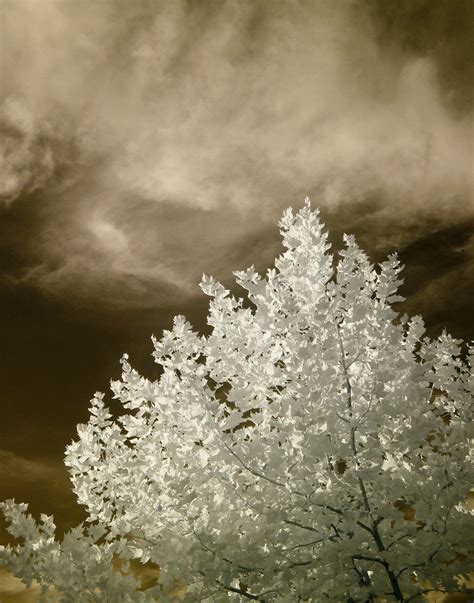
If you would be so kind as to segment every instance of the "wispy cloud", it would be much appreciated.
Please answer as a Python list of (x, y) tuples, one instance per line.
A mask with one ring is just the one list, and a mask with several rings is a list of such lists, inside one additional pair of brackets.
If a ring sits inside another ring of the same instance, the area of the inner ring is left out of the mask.
[(33, 513), (43, 512), (54, 514), (61, 529), (69, 527), (81, 518), (82, 514), (78, 507), (74, 507), (74, 497), (72, 493), (68, 474), (61, 460), (39, 459), (28, 458), (10, 451), (0, 449), (0, 500), (12, 498), (14, 492), (17, 502), (27, 502), (34, 498), (34, 505), (30, 508)]
[[(421, 313), (429, 326), (432, 334), (438, 335), (446, 325), (446, 309), (454, 306), (456, 310), (450, 318), (450, 331), (457, 336), (468, 340), (473, 337), (472, 322), (472, 302), (474, 291), (474, 221), (462, 226), (460, 230), (455, 226), (436, 237), (427, 236), (412, 247), (424, 246), (424, 249), (417, 249), (414, 253), (407, 249), (407, 266), (405, 271), (409, 293), (405, 308), (408, 313)], [(444, 246), (440, 253), (440, 244)]]
[(23, 203), (25, 193), (42, 189), (39, 200), (43, 205), (36, 260), (20, 277), (60, 296), (73, 293), (86, 299), (125, 304), (164, 303), (179, 291), (182, 296), (194, 296), (194, 284), (202, 271), (219, 271), (240, 247), (240, 257), (247, 255), (241, 242), (273, 228), (281, 208), (301, 202), (306, 195), (329, 212), (343, 211), (349, 226), (368, 203), (376, 210), (365, 218), (383, 233), (386, 224), (403, 223), (402, 244), (416, 224), (422, 231), (434, 217), (451, 224), (473, 215), (471, 115), (449, 106), (449, 90), (440, 81), (437, 62), (425, 53), (411, 54), (392, 44), (389, 52), (377, 36), (369, 2), (187, 2), (183, 1), (44, 3), (8, 0), (4, 3), (5, 127), (12, 133), (4, 157), (7, 176), (3, 194), (9, 204)]

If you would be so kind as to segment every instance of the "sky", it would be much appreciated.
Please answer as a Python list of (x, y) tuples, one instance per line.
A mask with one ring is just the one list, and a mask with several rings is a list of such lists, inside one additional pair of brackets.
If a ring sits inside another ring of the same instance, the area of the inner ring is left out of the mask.
[(458, 339), (473, 340), (472, 300), (474, 295), (473, 69), (474, 7), (472, 0), (155, 0), (0, 0), (0, 316), (2, 343), (0, 410), (0, 497), (29, 502), (33, 513), (54, 513), (61, 531), (85, 517), (75, 503), (62, 461), (65, 446), (76, 436), (76, 423), (87, 421), (90, 398), (120, 376), (119, 357), (128, 351), (132, 364), (151, 379), (159, 373), (151, 358), (151, 335), (170, 327), (173, 315), (184, 314), (201, 332), (206, 326), (206, 299), (197, 285), (204, 272), (232, 285), (232, 272), (253, 264), (263, 272), (281, 251), (277, 222), (285, 207), (301, 208), (307, 195), (319, 209), (337, 249), (343, 232), (353, 233), (375, 262), (398, 250), (405, 266), (404, 312), (423, 315), (431, 337), (445, 328)]

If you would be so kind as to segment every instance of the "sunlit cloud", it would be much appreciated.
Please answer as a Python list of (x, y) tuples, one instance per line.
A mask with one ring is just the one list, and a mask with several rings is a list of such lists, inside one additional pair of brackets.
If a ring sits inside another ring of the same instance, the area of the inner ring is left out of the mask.
[(219, 271), (240, 245), (240, 260), (248, 253), (242, 246), (250, 234), (259, 233), (267, 237), (283, 207), (301, 204), (306, 194), (327, 213), (344, 210), (349, 229), (369, 200), (375, 210), (365, 217), (384, 240), (387, 223), (403, 222), (396, 243), (406, 244), (415, 224), (421, 232), (434, 218), (452, 224), (473, 215), (471, 116), (449, 107), (449, 92), (442, 87), (434, 58), (383, 51), (365, 2), (303, 2), (278, 4), (263, 2), (188, 3), (183, 1), (133, 2), (34, 3), (21, 0), (5, 4), (4, 64), (6, 81), (3, 116), (9, 146), (4, 153), (5, 180), (2, 197), (11, 206), (24, 202), (25, 194), (35, 191), (43, 208), (36, 256), (17, 278), (58, 297), (73, 294), (88, 302), (127, 305), (165, 304), (178, 292), (189, 299), (197, 294), (196, 282), (201, 272)]

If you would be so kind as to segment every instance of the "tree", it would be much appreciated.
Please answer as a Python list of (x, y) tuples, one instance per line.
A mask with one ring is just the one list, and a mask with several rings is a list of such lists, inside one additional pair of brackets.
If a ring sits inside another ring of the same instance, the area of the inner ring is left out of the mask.
[(163, 593), (178, 577), (187, 584), (187, 600), (331, 601), (366, 602), (379, 598), (408, 602), (433, 589), (461, 589), (452, 576), (469, 572), (472, 515), (465, 503), (473, 478), (472, 421), (474, 348), (467, 345), (467, 361), (462, 358), (461, 342), (444, 333), (434, 342), (425, 337), (421, 318), (400, 317), (391, 306), (403, 299), (397, 295), (402, 267), (394, 254), (375, 268), (351, 236), (344, 236), (345, 247), (336, 263), (319, 216), (308, 203), (295, 215), (287, 209), (280, 223), (285, 251), (263, 278), (252, 268), (234, 275), (247, 294), (246, 300), (234, 296), (211, 277), (203, 277), (200, 288), (211, 298), (208, 318), (211, 334), (200, 337), (182, 316), (175, 317), (172, 329), (153, 341), (155, 361), (163, 368), (159, 380), (149, 381), (130, 366), (127, 355), (122, 358), (122, 379), (111, 384), (113, 395), (121, 404), (123, 413), (114, 420), (100, 393), (93, 398), (89, 423), (78, 426), (78, 440), (68, 446), (65, 459), (78, 500), (87, 509), (90, 521), (104, 526), (106, 540), (133, 558), (158, 563)]
[(7, 547), (3, 552), (12, 572), (22, 578), (29, 587), (35, 579), (41, 584), (43, 600), (52, 603), (60, 598), (63, 603), (116, 603), (150, 603), (156, 600), (160, 588), (151, 588), (144, 592), (140, 592), (141, 582), (130, 571), (129, 565), (120, 564), (119, 554), (123, 546), (120, 541), (110, 542), (100, 542), (106, 530), (99, 524), (92, 524), (86, 528), (79, 526), (69, 531), (60, 542), (55, 537), (55, 526), (52, 517), (43, 515), (38, 526), (31, 515), (27, 515), (27, 505), (7, 501), (1, 504), (4, 515), (10, 523), (10, 531), (13, 536), (23, 540), (24, 544), (13, 548)]

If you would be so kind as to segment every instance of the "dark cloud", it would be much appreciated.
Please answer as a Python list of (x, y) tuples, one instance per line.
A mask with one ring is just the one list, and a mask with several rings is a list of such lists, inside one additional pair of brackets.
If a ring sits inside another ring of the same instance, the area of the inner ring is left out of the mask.
[(474, 297), (474, 219), (449, 228), (443, 228), (428, 234), (409, 244), (400, 254), (405, 266), (404, 274), (405, 284), (401, 291), (407, 298), (403, 308), (410, 314), (422, 314), (428, 328), (428, 334), (433, 337), (439, 335), (443, 328), (447, 328), (452, 335), (465, 341), (474, 341), (474, 322), (472, 318), (472, 301)]
[[(85, 515), (75, 503), (75, 498), (72, 492), (69, 477), (63, 464), (58, 459), (36, 458), (28, 458), (24, 456), (15, 454), (10, 451), (0, 449), (0, 501), (14, 497), (17, 501), (30, 501), (29, 510), (36, 516), (42, 513), (55, 513), (60, 532), (72, 527), (84, 519)], [(0, 542), (7, 538), (5, 522), (0, 520)]]

